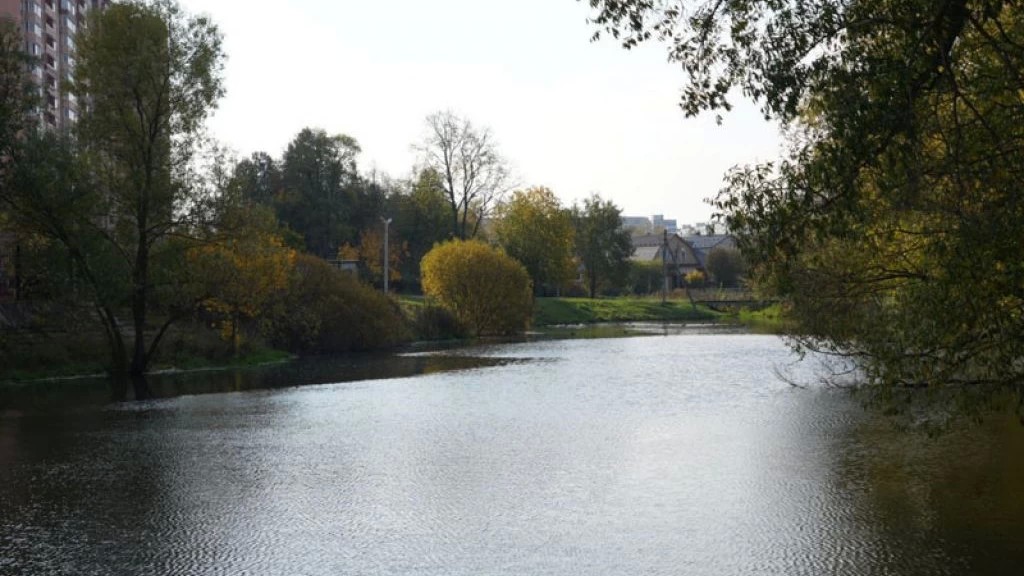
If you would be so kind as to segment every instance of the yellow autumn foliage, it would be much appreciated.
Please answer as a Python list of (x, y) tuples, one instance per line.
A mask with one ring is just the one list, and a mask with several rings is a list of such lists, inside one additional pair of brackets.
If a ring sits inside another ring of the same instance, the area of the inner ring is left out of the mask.
[(529, 326), (533, 307), (532, 290), (529, 276), (524, 266), (499, 249), (475, 240), (455, 240), (436, 246), (424, 256), (421, 266), (423, 292), (430, 300), (450, 311), (469, 332), (476, 335), (520, 333)]
[(273, 298), (278, 297), (287, 287), (296, 256), (295, 251), (286, 247), (279, 236), (256, 230), (246, 234), (196, 248), (191, 255), (191, 259), (202, 279), (206, 292), (204, 308), (221, 316), (220, 328), (224, 337), (238, 346), (240, 337), (239, 326), (240, 320), (258, 318)]

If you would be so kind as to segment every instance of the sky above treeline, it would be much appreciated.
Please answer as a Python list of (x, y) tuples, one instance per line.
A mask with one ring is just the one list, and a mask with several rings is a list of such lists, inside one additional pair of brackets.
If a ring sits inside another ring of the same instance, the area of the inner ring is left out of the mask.
[(586, 21), (591, 12), (587, 3), (570, 0), (294, 0), (255, 3), (250, 0), (181, 0), (188, 11), (210, 15), (225, 36), (227, 94), (211, 122), (212, 134), (242, 156), (261, 149), (277, 156), (304, 126), (355, 136), (363, 150), (359, 163), (364, 174), (374, 169), (396, 178), (409, 177), (418, 158), (413, 146), (424, 139), (426, 115), (445, 108), (491, 129), (522, 186), (547, 185), (567, 204), (596, 192), (614, 201), (629, 215), (664, 214), (685, 224), (706, 220), (713, 211), (703, 200), (716, 194), (729, 167), (774, 159), (782, 143), (777, 127), (762, 120), (754, 105), (740, 101), (719, 127), (711, 114), (687, 119), (677, 105), (683, 80), (678, 68), (666, 62), (665, 47), (656, 43), (627, 52), (611, 39), (589, 42), (595, 29)]

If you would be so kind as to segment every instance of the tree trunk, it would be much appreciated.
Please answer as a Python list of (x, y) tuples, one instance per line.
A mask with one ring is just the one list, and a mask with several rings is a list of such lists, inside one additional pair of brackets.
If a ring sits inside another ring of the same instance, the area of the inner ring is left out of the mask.
[(116, 402), (122, 402), (127, 400), (128, 388), (128, 368), (123, 343), (114, 338), (111, 342), (111, 364), (110, 371), (112, 400)]
[(596, 273), (589, 274), (589, 281), (590, 279), (589, 286), (590, 298), (593, 299), (597, 297), (596, 289), (597, 283), (597, 277)]
[(151, 399), (153, 396), (148, 384), (147, 378), (145, 373), (136, 373), (133, 368), (131, 376), (132, 386), (133, 384), (134, 401)]
[(130, 372), (136, 400), (143, 400), (151, 397), (145, 375), (149, 360), (145, 343), (145, 333), (147, 317), (148, 277), (148, 256), (149, 244), (147, 230), (147, 203), (144, 195), (140, 208), (140, 216), (138, 220), (138, 244), (136, 255), (135, 267), (133, 273), (133, 286), (131, 302), (133, 319), (134, 335), (132, 358)]

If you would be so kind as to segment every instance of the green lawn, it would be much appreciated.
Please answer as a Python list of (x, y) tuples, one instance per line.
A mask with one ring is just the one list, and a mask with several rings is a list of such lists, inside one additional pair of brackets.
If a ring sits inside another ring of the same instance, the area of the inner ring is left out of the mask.
[(664, 304), (658, 299), (620, 298), (597, 299), (575, 298), (537, 298), (534, 319), (535, 326), (608, 322), (661, 321), (671, 322), (688, 321), (712, 321), (721, 319), (723, 315), (701, 306), (695, 308), (687, 301), (672, 300)]

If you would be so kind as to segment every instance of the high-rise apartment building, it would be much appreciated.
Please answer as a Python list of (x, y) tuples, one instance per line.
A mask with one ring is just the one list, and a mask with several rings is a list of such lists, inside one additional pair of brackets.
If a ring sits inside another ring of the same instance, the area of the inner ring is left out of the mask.
[(78, 31), (84, 26), (89, 11), (105, 8), (110, 0), (0, 0), (0, 18), (13, 19), (22, 32), (25, 52), (36, 60), (30, 71), (33, 81), (40, 87), (40, 120), (46, 127), (61, 128), (76, 122), (78, 115), (78, 105), (73, 96), (63, 92), (61, 88), (62, 81), (71, 77), (74, 71), (76, 50), (75, 39)]

